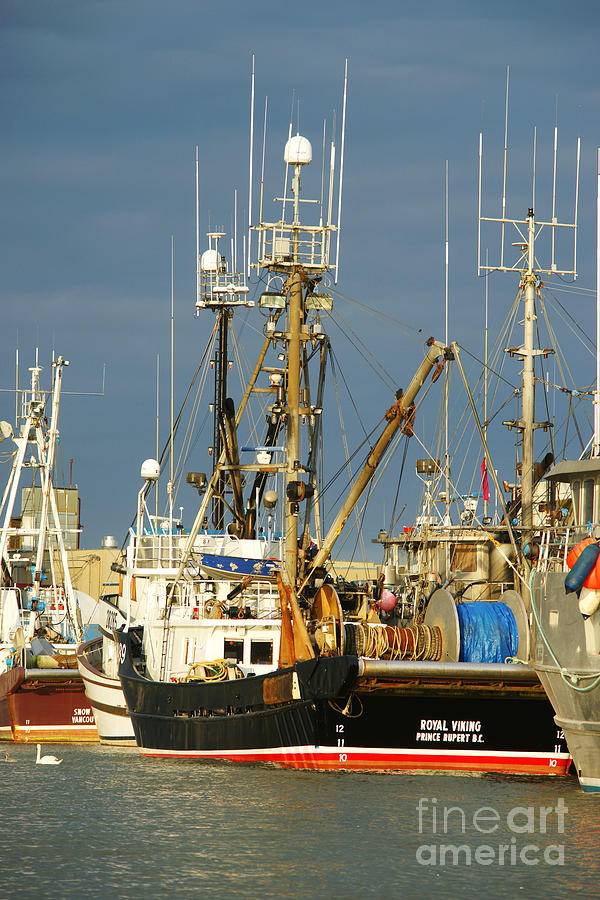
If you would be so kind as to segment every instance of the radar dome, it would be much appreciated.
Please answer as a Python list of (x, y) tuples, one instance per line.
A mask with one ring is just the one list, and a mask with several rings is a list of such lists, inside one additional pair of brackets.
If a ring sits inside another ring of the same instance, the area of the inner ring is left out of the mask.
[(270, 509), (276, 506), (278, 499), (277, 493), (273, 490), (266, 490), (263, 496), (263, 506), (268, 509)]
[(202, 253), (200, 260), (200, 267), (203, 272), (216, 272), (218, 267), (218, 258), (216, 249), (208, 249)]
[(294, 165), (304, 165), (312, 162), (312, 148), (309, 140), (299, 135), (296, 135), (288, 140), (285, 146), (284, 155), (284, 160), (287, 164)]
[(157, 481), (160, 475), (160, 465), (155, 459), (147, 459), (142, 463), (141, 470), (141, 477), (147, 481)]

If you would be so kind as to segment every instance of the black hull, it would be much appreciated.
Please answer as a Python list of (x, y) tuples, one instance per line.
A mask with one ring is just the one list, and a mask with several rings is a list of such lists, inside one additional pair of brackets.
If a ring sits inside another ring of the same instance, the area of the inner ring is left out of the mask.
[(451, 678), (397, 679), (387, 683), (361, 677), (357, 657), (320, 658), (268, 675), (212, 684), (155, 682), (143, 677), (134, 669), (136, 635), (117, 633), (122, 647), (121, 681), (140, 751), (146, 756), (220, 759), (266, 762), (291, 768), (354, 770), (423, 770), (561, 775), (567, 771), (571, 759), (553, 721), (552, 710), (539, 683), (503, 685), (482, 681), (469, 685)]

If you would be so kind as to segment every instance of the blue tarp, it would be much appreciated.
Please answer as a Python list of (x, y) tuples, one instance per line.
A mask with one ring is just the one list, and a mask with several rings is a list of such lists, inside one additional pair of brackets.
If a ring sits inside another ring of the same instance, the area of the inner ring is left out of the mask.
[(518, 633), (515, 618), (509, 607), (501, 602), (489, 602), (478, 601), (457, 604), (457, 610), (460, 628), (460, 662), (504, 663), (507, 658), (516, 656), (518, 645)]

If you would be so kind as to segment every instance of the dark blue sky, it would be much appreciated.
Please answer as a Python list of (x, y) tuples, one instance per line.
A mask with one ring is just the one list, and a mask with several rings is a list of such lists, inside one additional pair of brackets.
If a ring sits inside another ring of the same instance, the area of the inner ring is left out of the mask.
[[(0, 388), (13, 386), (15, 350), (19, 346), (22, 378), (39, 345), (42, 362), (54, 349), (71, 359), (63, 389), (82, 393), (99, 391), (103, 364), (108, 364), (105, 397), (65, 396), (61, 421), (63, 465), (68, 479), (68, 458), (82, 496), (83, 546), (93, 547), (108, 532), (122, 538), (134, 512), (141, 460), (155, 453), (155, 370), (157, 353), (161, 358), (161, 441), (167, 437), (171, 234), (175, 245), (176, 404), (183, 396), (213, 323), (209, 316), (194, 320), (194, 145), (200, 145), (202, 226), (231, 225), (233, 188), (239, 191), (240, 218), (247, 203), (250, 64), (255, 53), (257, 129), (261, 133), (264, 96), (269, 96), (268, 197), (281, 190), (281, 160), (293, 90), (300, 104), (300, 130), (314, 142), (315, 164), (307, 180), (307, 194), (319, 196), (321, 123), (340, 107), (344, 59), (350, 60), (340, 291), (428, 334), (444, 337), (444, 171), (449, 160), (450, 240), (450, 337), (481, 353), (483, 285), (476, 272), (478, 133), (483, 126), (485, 146), (485, 211), (499, 211), (506, 70), (510, 66), (508, 212), (522, 218), (530, 204), (533, 125), (537, 126), (538, 162), (537, 213), (549, 216), (553, 131), (557, 108), (559, 127), (558, 216), (572, 219), (576, 138), (582, 137), (578, 286), (595, 287), (596, 155), (600, 140), (600, 83), (597, 70), (598, 8), (596, 3), (344, 2), (302, 4), (133, 0), (3, 1), (0, 11), (1, 138), (0, 145), (0, 287), (2, 302)], [(422, 334), (407, 334), (340, 302), (336, 309), (367, 342), (397, 385), (406, 384), (421, 355)], [(368, 368), (357, 367), (355, 350), (342, 342), (337, 354), (354, 380), (354, 399), (370, 427), (394, 398)], [(490, 278), (490, 330), (498, 331), (518, 285), (511, 275)], [(562, 304), (588, 331), (595, 326), (592, 295), (556, 293)], [(592, 382), (594, 361), (568, 333), (567, 354), (577, 385)], [(393, 476), (366, 521), (368, 538), (387, 522), (396, 486)], [(199, 438), (189, 469), (208, 469), (209, 430)], [(196, 505), (192, 489), (183, 489), (179, 499), (189, 523)], [(0, 418), (13, 419), (14, 395), (1, 393)], [(247, 344), (259, 324), (256, 311), (247, 314)], [(435, 431), (428, 418), (418, 433), (429, 436)], [(407, 512), (417, 494), (406, 486)], [(499, 469), (513, 462), (509, 454), (497, 463)]]

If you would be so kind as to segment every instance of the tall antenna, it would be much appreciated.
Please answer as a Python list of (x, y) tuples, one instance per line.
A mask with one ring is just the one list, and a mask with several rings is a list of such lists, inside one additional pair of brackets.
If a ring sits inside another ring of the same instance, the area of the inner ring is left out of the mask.
[(199, 296), (200, 285), (199, 281), (200, 273), (199, 258), (200, 260), (200, 248), (199, 225), (199, 148), (196, 144), (196, 296)]
[[(484, 326), (484, 414), (483, 425), (484, 441), (487, 446), (488, 408), (488, 286), (489, 276), (487, 272), (484, 278), (485, 286), (485, 303)], [(488, 510), (488, 502), (484, 493), (483, 514), (487, 518)], [(488, 250), (486, 247), (486, 269), (488, 264)]]
[(320, 223), (323, 224), (323, 210), (324, 188), (325, 162), (326, 138), (326, 121), (324, 118), (323, 125), (322, 157), (321, 189), (320, 198)]
[(17, 346), (16, 351), (16, 365), (15, 382), (16, 386), (15, 395), (15, 428), (17, 427), (18, 417), (19, 395), (19, 349)]
[(509, 91), (509, 66), (507, 66), (506, 89), (505, 112), (504, 150), (503, 167), (502, 211), (501, 247), (501, 267), (504, 262), (504, 244), (505, 228), (504, 221), (506, 214), (506, 189), (507, 167), (508, 128)]
[(332, 125), (332, 136), (330, 148), (330, 166), (329, 179), (328, 202), (327, 222), (328, 226), (332, 226), (332, 211), (333, 195), (335, 171), (335, 133), (336, 129), (335, 120), (335, 113)]
[[(555, 120), (554, 133), (554, 145), (553, 168), (552, 210), (552, 221), (554, 222), (556, 218), (556, 186), (557, 164), (558, 129), (558, 95), (556, 98)], [(553, 268), (555, 264), (555, 233), (553, 229), (552, 232), (551, 264)]]
[(342, 199), (344, 154), (345, 138), (346, 105), (347, 97), (348, 61), (346, 58), (345, 65), (343, 100), (342, 123), (341, 144), (340, 157), (340, 176), (339, 183), (337, 235), (337, 239), (335, 269), (335, 276), (334, 283), (338, 283), (340, 238), (341, 232), (341, 221)]
[(537, 131), (536, 126), (534, 126), (533, 133), (533, 150), (532, 173), (532, 209), (536, 210), (535, 209), (535, 198), (536, 176), (536, 149)]
[[(155, 458), (159, 461), (159, 414), (160, 392), (159, 388), (160, 382), (160, 354), (157, 354), (156, 361), (156, 454)], [(158, 490), (155, 490), (155, 510), (156, 516), (158, 519)]]
[(251, 240), (252, 212), (252, 193), (253, 171), (253, 152), (254, 130), (254, 107), (255, 85), (255, 58), (253, 53), (252, 60), (251, 87), (250, 122), (250, 147), (249, 170), (249, 195), (248, 218), (248, 268), (245, 276), (250, 277)]
[[(279, 221), (263, 221), (262, 206), (267, 107), (265, 103), (265, 121), (263, 143), (263, 162), (261, 174), (261, 209), (258, 223), (251, 225), (251, 230), (257, 230), (257, 246), (256, 258), (252, 260), (250, 243), (248, 247), (247, 268), (269, 269), (271, 273), (282, 267), (285, 271), (289, 266), (300, 265), (308, 272), (321, 273), (327, 270), (338, 280), (343, 178), (343, 153), (345, 138), (345, 123), (347, 100), (348, 61), (346, 59), (344, 81), (342, 136), (337, 213), (337, 224), (333, 224), (333, 208), (335, 185), (335, 144), (333, 138), (335, 126), (332, 133), (326, 222), (324, 215), (325, 174), (323, 166), (321, 177), (321, 191), (319, 199), (306, 199), (300, 195), (298, 180), (303, 166), (312, 161), (312, 146), (309, 140), (298, 134), (292, 137), (295, 102), (295, 91), (292, 100), (288, 136), (284, 158), (285, 167), (283, 195), (274, 198), (274, 203), (281, 203)], [(300, 209), (308, 205), (317, 205), (319, 221), (317, 225), (310, 225), (300, 218)], [(336, 230), (337, 234), (336, 258), (334, 263), (330, 263), (330, 254), (333, 250), (331, 236)], [(290, 222), (290, 208), (294, 208)], [(326, 124), (323, 131), (325, 141)]]
[(598, 149), (597, 200), (597, 266), (596, 281), (597, 279), (596, 291), (597, 295), (596, 300), (596, 389), (594, 401), (594, 430), (593, 457), (600, 457), (600, 148)]
[[(445, 346), (448, 346), (448, 299), (449, 249), (449, 200), (448, 177), (448, 159), (445, 162)], [(445, 376), (445, 455), (445, 490), (446, 494), (445, 503), (445, 524), (450, 525), (450, 489), (448, 421), (449, 381), (448, 367), (446, 367)]]
[(169, 539), (170, 563), (172, 566), (173, 538), (173, 501), (174, 479), (174, 449), (173, 445), (174, 433), (174, 238), (171, 234), (171, 316), (170, 343), (171, 357), (170, 380), (170, 478), (168, 487), (169, 501)]
[(265, 153), (266, 139), (267, 121), (268, 101), (268, 97), (265, 95), (264, 123), (263, 130), (262, 163), (261, 164), (261, 180), (260, 195), (259, 218), (259, 222), (262, 221), (263, 215), (263, 203), (264, 181)]
[(237, 261), (237, 195), (237, 189), (234, 189), (234, 226), (233, 249), (233, 267), (235, 272), (238, 272)]

